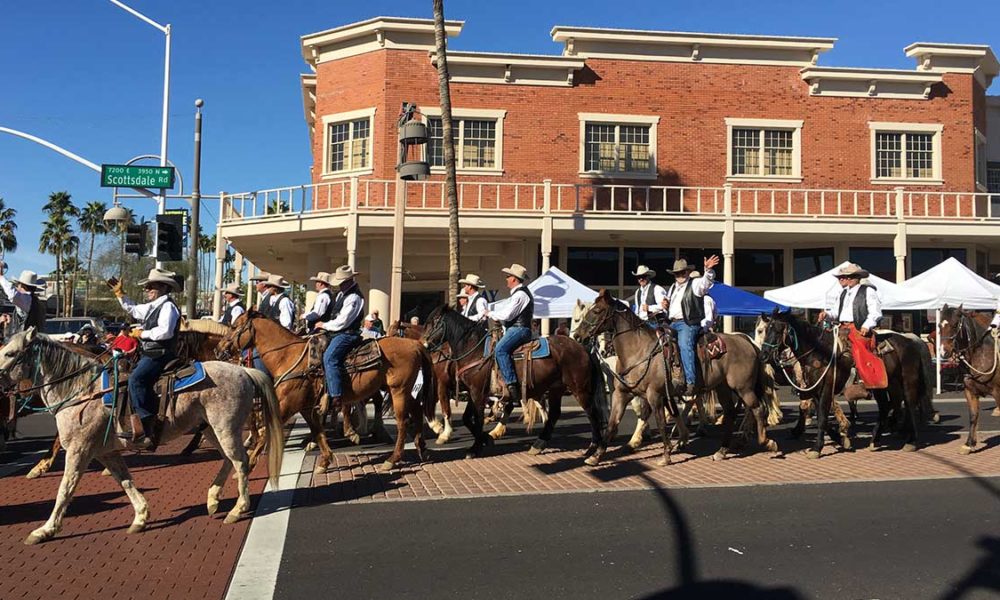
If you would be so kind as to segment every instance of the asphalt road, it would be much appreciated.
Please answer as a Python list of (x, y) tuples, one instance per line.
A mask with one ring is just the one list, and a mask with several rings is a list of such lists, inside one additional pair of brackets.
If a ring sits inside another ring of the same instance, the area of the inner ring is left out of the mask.
[(1000, 593), (1000, 478), (829, 485), (801, 485), (550, 495), (412, 502), (393, 502), (303, 507), (292, 512), (274, 598), (289, 599), (329, 596), (348, 598), (578, 599), (583, 598), (840, 598), (997, 598)]

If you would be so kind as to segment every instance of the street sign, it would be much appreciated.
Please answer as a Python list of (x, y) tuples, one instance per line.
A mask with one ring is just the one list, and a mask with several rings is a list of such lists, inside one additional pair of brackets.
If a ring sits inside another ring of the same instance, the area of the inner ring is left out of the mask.
[(182, 221), (185, 232), (189, 230), (189, 209), (166, 209), (163, 214), (170, 215), (178, 215), (182, 216)]
[(170, 189), (174, 188), (175, 172), (174, 167), (123, 165), (115, 165), (103, 164), (101, 171), (101, 187), (121, 187)]

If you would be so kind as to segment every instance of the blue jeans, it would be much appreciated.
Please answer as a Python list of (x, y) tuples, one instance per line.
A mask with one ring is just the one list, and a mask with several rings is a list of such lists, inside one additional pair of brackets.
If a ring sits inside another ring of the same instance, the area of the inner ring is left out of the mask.
[(524, 327), (511, 327), (506, 330), (503, 336), (497, 344), (494, 352), (504, 382), (508, 385), (516, 384), (518, 380), (512, 356), (513, 352), (519, 347), (530, 340), (532, 335), (530, 328)]
[(328, 396), (332, 398), (342, 396), (343, 361), (352, 348), (362, 340), (358, 334), (345, 332), (334, 335), (331, 339), (323, 357), (324, 369)]
[(682, 321), (670, 323), (670, 327), (677, 333), (677, 339), (681, 360), (687, 385), (695, 385), (697, 381), (696, 372), (696, 355), (695, 350), (696, 346), (697, 336), (701, 328), (697, 325), (690, 325)]
[(147, 356), (142, 356), (128, 379), (128, 391), (133, 411), (142, 419), (156, 415), (158, 408), (158, 403), (153, 391), (153, 387), (166, 365), (174, 356), (168, 355), (158, 358), (154, 358)]

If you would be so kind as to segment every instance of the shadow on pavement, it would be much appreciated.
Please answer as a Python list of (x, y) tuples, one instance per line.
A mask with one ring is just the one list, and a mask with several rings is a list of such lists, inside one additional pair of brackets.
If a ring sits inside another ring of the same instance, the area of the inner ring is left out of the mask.
[[(128, 498), (120, 489), (115, 491), (74, 497), (68, 514), (72, 517), (91, 515), (118, 509), (130, 505)], [(0, 512), (0, 527), (31, 522), (42, 522), (48, 519), (53, 509), (55, 497), (53, 492), (53, 497), (31, 503), (6, 505)], [(142, 489), (145, 494), (149, 489)]]

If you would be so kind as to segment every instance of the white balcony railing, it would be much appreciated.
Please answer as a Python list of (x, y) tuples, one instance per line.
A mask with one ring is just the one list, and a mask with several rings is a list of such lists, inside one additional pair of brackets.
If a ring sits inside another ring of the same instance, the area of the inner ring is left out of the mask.
[[(909, 219), (944, 221), (990, 220), (1000, 218), (1000, 195), (980, 193), (911, 191), (901, 188), (877, 190), (844, 190), (830, 189), (649, 186), (606, 184), (580, 184), (489, 182), (462, 182), (456, 184), (460, 211), (471, 213), (497, 213), (523, 215), (662, 215), (709, 218), (805, 218), (842, 219), (861, 218), (886, 220)], [(222, 201), (222, 222), (285, 218), (309, 214), (376, 213), (393, 209), (397, 199), (396, 181), (352, 178), (312, 184), (225, 195)], [(407, 182), (403, 192), (408, 212), (447, 212), (446, 186), (442, 180)]]

